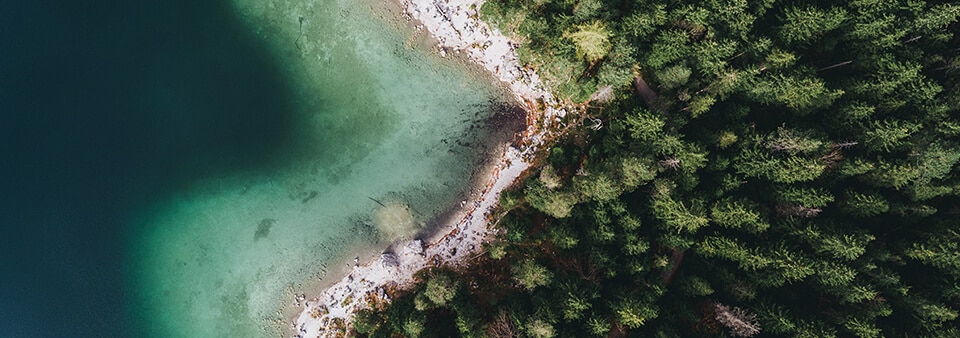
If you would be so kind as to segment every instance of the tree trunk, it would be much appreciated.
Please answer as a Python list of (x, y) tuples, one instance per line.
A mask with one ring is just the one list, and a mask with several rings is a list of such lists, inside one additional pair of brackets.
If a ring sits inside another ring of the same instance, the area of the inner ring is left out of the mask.
[(641, 97), (645, 102), (648, 106), (652, 106), (657, 97), (657, 95), (638, 73), (635, 77), (633, 82), (634, 84), (635, 93)]

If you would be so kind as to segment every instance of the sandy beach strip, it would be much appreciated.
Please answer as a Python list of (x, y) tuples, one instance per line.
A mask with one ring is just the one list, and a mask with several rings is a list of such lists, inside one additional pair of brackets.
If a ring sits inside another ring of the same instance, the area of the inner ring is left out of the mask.
[(522, 66), (515, 51), (516, 44), (478, 19), (482, 0), (401, 0), (401, 6), (407, 15), (419, 22), (418, 29), (425, 29), (438, 41), (441, 55), (451, 52), (465, 53), (469, 59), (479, 64), (504, 83), (527, 111), (529, 122), (519, 149), (507, 144), (477, 193), (463, 204), (451, 223), (443, 228), (433, 238), (394, 244), (391, 249), (372, 262), (355, 265), (348, 275), (317, 295), (300, 295), (296, 301), (303, 309), (290, 325), (293, 337), (328, 337), (340, 335), (350, 324), (352, 316), (356, 311), (367, 307), (370, 298), (388, 301), (386, 287), (401, 287), (412, 284), (416, 271), (433, 266), (456, 266), (480, 252), (483, 242), (494, 235), (490, 226), (490, 214), (497, 205), (501, 192), (510, 186), (528, 168), (540, 142), (544, 139), (544, 132), (566, 113), (550, 93), (535, 72)]

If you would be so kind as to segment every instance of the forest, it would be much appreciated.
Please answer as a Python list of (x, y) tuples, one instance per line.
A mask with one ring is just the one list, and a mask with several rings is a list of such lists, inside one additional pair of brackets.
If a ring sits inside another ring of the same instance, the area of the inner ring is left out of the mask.
[[(354, 322), (355, 335), (374, 337), (755, 337), (960, 337), (960, 176), (957, 171), (960, 147), (960, 2), (909, 0), (794, 1), (784, 0), (487, 0), (480, 10), (482, 18), (517, 40), (522, 61), (542, 75), (557, 95), (584, 108), (581, 116), (566, 116), (567, 122), (600, 121), (571, 128), (542, 155), (537, 167), (516, 189), (503, 195), (497, 225), (500, 235), (465, 269), (436, 268), (420, 272), (417, 286), (397, 292), (392, 303), (357, 312)], [(612, 87), (615, 99), (599, 102), (590, 94)]]

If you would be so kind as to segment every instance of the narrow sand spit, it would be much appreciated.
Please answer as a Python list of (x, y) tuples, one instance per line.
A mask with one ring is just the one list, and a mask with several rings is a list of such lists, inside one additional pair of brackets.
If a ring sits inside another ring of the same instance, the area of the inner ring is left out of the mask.
[(338, 336), (349, 324), (354, 312), (367, 306), (370, 297), (386, 300), (385, 288), (389, 286), (403, 286), (412, 283), (414, 274), (424, 268), (434, 266), (456, 266), (478, 253), (484, 240), (493, 235), (493, 229), (489, 228), (490, 214), (497, 204), (500, 192), (511, 185), (529, 167), (532, 156), (547, 130), (566, 112), (548, 91), (535, 72), (522, 66), (514, 49), (516, 44), (478, 19), (483, 0), (400, 0), (407, 15), (420, 22), (418, 29), (426, 29), (438, 41), (441, 55), (451, 52), (466, 53), (468, 58), (484, 67), (504, 83), (527, 110), (529, 123), (520, 149), (507, 146), (476, 196), (462, 204), (462, 209), (448, 226), (441, 229), (439, 234), (425, 243), (419, 240), (395, 244), (392, 251), (381, 255), (378, 260), (362, 265), (356, 265), (348, 275), (310, 300), (305, 294), (296, 298), (303, 309), (291, 325), (295, 337), (319, 337)]

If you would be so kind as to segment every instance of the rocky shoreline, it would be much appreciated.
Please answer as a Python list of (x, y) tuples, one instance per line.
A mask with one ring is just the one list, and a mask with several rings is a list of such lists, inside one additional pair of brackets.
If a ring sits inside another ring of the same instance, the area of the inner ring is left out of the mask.
[(348, 329), (353, 312), (369, 306), (370, 301), (389, 301), (386, 290), (391, 287), (402, 287), (413, 282), (415, 273), (421, 269), (436, 266), (457, 266), (480, 252), (483, 242), (494, 235), (495, 230), (490, 228), (492, 210), (496, 208), (501, 192), (512, 185), (519, 176), (530, 167), (533, 156), (545, 136), (566, 112), (533, 70), (523, 67), (515, 51), (516, 43), (479, 20), (479, 9), (484, 0), (402, 0), (400, 4), (408, 17), (419, 22), (416, 29), (428, 31), (437, 41), (440, 54), (465, 53), (467, 58), (483, 67), (503, 83), (527, 111), (527, 127), (520, 142), (513, 145), (504, 145), (501, 154), (472, 198), (461, 203), (461, 209), (447, 226), (443, 227), (434, 238), (394, 244), (373, 261), (362, 265), (357, 261), (347, 276), (308, 300), (308, 295), (297, 295), (296, 302), (302, 309), (290, 326), (294, 337), (317, 337), (338, 336)]

